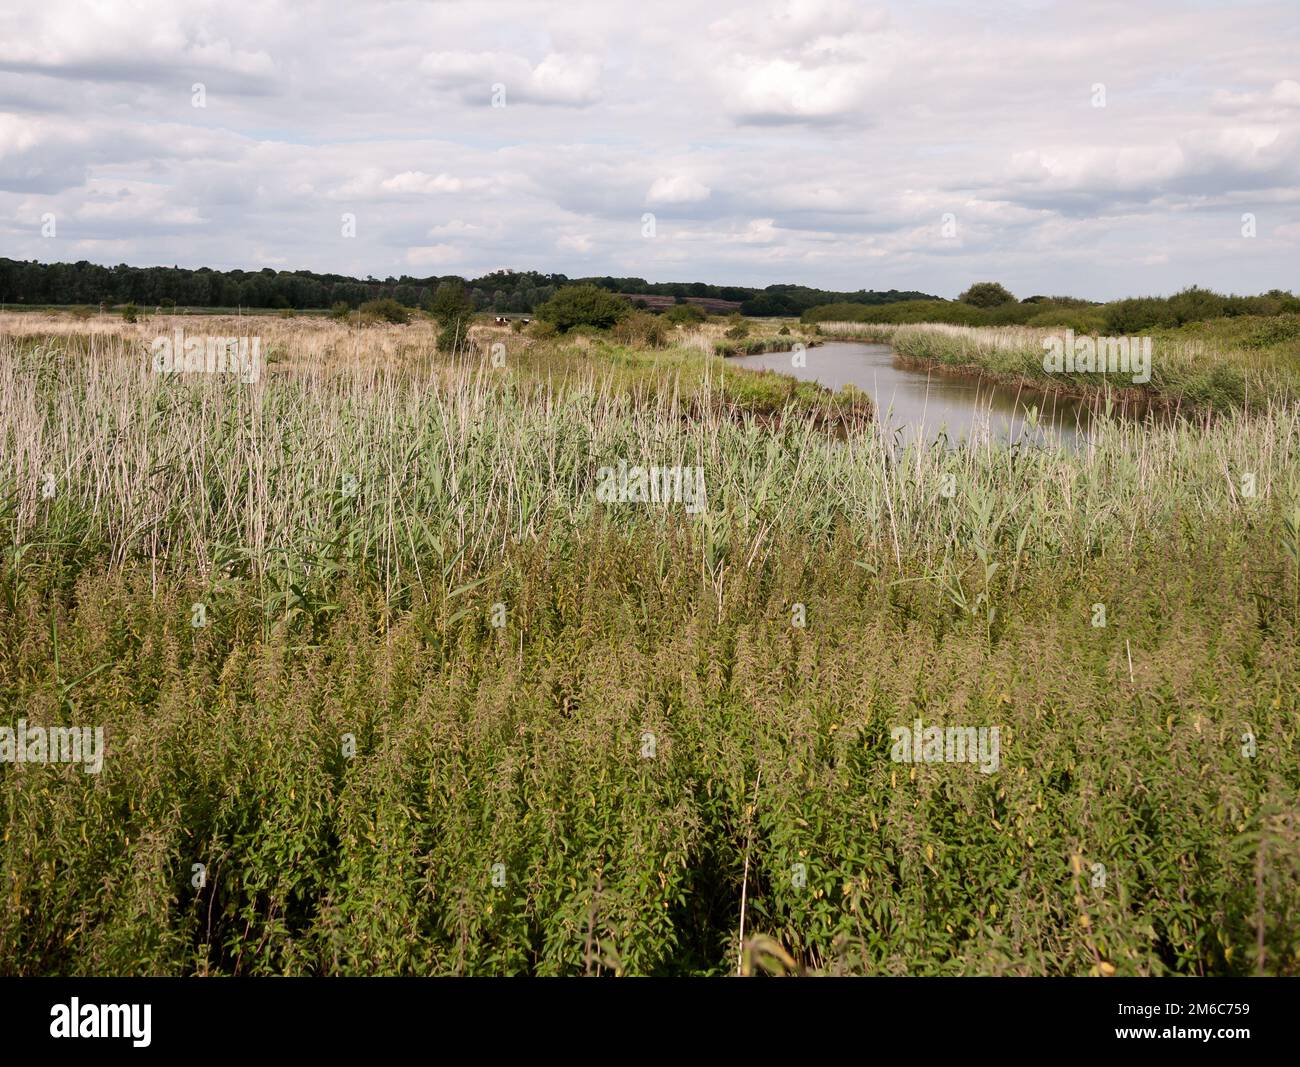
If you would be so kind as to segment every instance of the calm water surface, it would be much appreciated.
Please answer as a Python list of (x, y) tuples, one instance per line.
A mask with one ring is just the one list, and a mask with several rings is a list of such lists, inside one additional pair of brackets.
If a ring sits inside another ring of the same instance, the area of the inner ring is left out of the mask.
[[(936, 373), (904, 367), (888, 345), (856, 342), (831, 342), (806, 349), (806, 367), (794, 367), (790, 351), (732, 358), (729, 363), (745, 368), (772, 371), (815, 382), (836, 390), (851, 383), (872, 396), (882, 423), (889, 425), (900, 445), (923, 439), (927, 443), (942, 439), (954, 446), (964, 441), (991, 439), (1004, 444), (1023, 442), (1077, 448), (1086, 436), (1092, 415), (1087, 402), (1038, 391), (1002, 385), (970, 377)], [(1039, 409), (1036, 429), (1026, 422), (1030, 407)]]

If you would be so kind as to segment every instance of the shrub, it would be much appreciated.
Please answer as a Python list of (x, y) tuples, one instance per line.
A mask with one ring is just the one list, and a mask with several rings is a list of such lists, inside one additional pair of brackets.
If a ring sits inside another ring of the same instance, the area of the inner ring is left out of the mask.
[(566, 336), (572, 338), (601, 338), (607, 336), (607, 331), (595, 326), (589, 325), (579, 325), (572, 328), (567, 332)]
[(121, 312), (123, 319), (126, 323), (133, 323), (137, 322), (139, 315), (137, 306), (133, 303), (129, 303), (124, 305)]
[(1166, 302), (1159, 298), (1134, 298), (1117, 301), (1106, 306), (1104, 313), (1107, 330), (1113, 334), (1132, 334), (1152, 327), (1173, 325)]
[(1274, 290), (1259, 296), (1225, 296), (1200, 287), (1190, 287), (1168, 298), (1144, 297), (1121, 300), (1107, 305), (1104, 310), (1107, 329), (1114, 333), (1136, 333), (1144, 330), (1182, 326), (1189, 323), (1244, 316), (1275, 316), (1300, 312), (1300, 300), (1281, 290)]
[[(1175, 326), (1189, 322), (1202, 321), (1222, 317), (1229, 312), (1229, 301), (1236, 298), (1226, 298), (1209, 290), (1198, 287), (1192, 287), (1176, 294), (1166, 302)], [(1239, 302), (1236, 306), (1237, 313), (1241, 313), (1242, 306)]]
[(535, 339), (540, 340), (547, 340), (556, 337), (559, 331), (555, 325), (551, 322), (539, 319), (532, 322), (527, 329), (528, 334)]
[(1092, 302), (1078, 298), (1066, 296), (1055, 296), (1035, 295), (1022, 300), (1021, 304), (1043, 304), (1069, 308), (1075, 308), (1089, 306)]
[(549, 300), (539, 306), (536, 311), (537, 318), (551, 323), (561, 332), (567, 332), (577, 326), (590, 326), (600, 328), (609, 328), (632, 312), (627, 301), (595, 285), (564, 286)]
[(1016, 297), (1000, 284), (995, 282), (981, 282), (973, 284), (958, 297), (961, 302), (977, 307), (987, 308), (1016, 303)]
[(364, 302), (360, 306), (359, 310), (363, 318), (372, 321), (381, 321), (405, 326), (409, 321), (411, 310), (392, 298), (380, 298)]
[(338, 321), (345, 321), (349, 316), (352, 310), (349, 304), (343, 301), (333, 303), (329, 312), (329, 318)]
[(663, 321), (671, 325), (680, 325), (685, 326), (701, 324), (707, 319), (706, 313), (698, 305), (682, 303), (675, 305), (661, 315)]
[(749, 326), (740, 315), (731, 315), (728, 320), (730, 325), (725, 334), (726, 337), (733, 340), (740, 340), (749, 336)]
[(643, 311), (635, 311), (614, 325), (611, 332), (614, 338), (623, 344), (654, 348), (663, 347), (666, 343), (668, 328), (661, 318)]
[(1245, 347), (1254, 349), (1271, 347), (1300, 339), (1300, 315), (1292, 314), (1263, 319), (1251, 331), (1243, 343)]
[(1078, 309), (1066, 307), (1056, 307), (1040, 311), (1026, 321), (1026, 325), (1040, 327), (1056, 327), (1072, 329), (1077, 334), (1099, 334), (1105, 332), (1106, 321), (1103, 313), (1099, 310)]
[(474, 306), (472, 300), (459, 281), (449, 280), (440, 284), (427, 308), (429, 314), (438, 322), (440, 329), (436, 345), (440, 351), (451, 352), (466, 342), (474, 313)]

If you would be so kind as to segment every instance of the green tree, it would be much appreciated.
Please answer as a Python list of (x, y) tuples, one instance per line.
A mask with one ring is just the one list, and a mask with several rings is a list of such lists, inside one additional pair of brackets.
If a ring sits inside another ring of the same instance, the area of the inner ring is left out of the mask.
[(627, 301), (595, 285), (563, 286), (554, 296), (535, 310), (537, 318), (553, 324), (561, 333), (578, 326), (611, 327), (632, 311)]
[(972, 285), (958, 297), (961, 302), (977, 307), (984, 308), (995, 307), (1016, 302), (1015, 296), (999, 283), (993, 282), (980, 282)]
[(440, 283), (426, 311), (436, 320), (440, 327), (437, 344), (440, 351), (449, 352), (464, 344), (475, 312), (475, 302), (466, 291), (464, 285), (454, 279)]

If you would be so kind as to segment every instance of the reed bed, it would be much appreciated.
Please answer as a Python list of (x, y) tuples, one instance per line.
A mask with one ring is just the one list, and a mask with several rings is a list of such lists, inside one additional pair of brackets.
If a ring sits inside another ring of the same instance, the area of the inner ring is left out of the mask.
[(1202, 337), (1163, 334), (1153, 337), (1150, 382), (1134, 383), (1130, 374), (1048, 372), (1044, 368), (1045, 340), (1065, 337), (1065, 329), (1020, 326), (974, 327), (939, 323), (895, 325), (846, 322), (820, 322), (820, 332), (830, 337), (890, 344), (901, 357), (932, 365), (988, 374), (996, 378), (1077, 395), (1127, 394), (1190, 410), (1225, 410), (1294, 402), (1300, 394), (1300, 361), (1289, 347), (1279, 350), (1220, 344)]
[[(748, 559), (763, 529), (801, 530), (815, 542), (845, 523), (863, 548), (934, 561), (958, 543), (967, 511), (993, 499), (998, 525), (1025, 530), (1025, 552), (1070, 553), (1130, 542), (1136, 531), (1171, 521), (1238, 524), (1278, 501), (1297, 500), (1300, 419), (1294, 407), (1278, 406), (1247, 416), (1159, 424), (1099, 419), (1078, 455), (1049, 448), (1003, 449), (991, 441), (963, 450), (913, 447), (901, 454), (879, 431), (840, 435), (799, 410), (770, 423), (718, 402), (687, 412), (679, 386), (636, 397), (614, 390), (595, 368), (559, 394), (537, 379), (519, 381), (480, 360), (386, 367), (342, 360), (244, 384), (232, 377), (156, 375), (130, 347), (84, 357), (9, 341), (0, 350), (0, 460), (9, 482), (4, 520), (15, 548), (46, 538), (100, 546), (108, 558), (204, 572), (234, 548), (262, 572), (284, 557), (309, 565), (323, 545), (349, 545), (349, 562), (393, 585), (416, 581), (418, 562), (456, 547), (470, 568), (489, 561), (509, 542), (580, 529), (600, 509), (594, 493), (598, 468), (619, 462), (704, 468), (711, 510), (743, 539)], [(609, 518), (625, 526), (662, 523), (667, 509), (613, 508)], [(947, 474), (962, 488), (954, 500), (939, 495)], [(1241, 498), (1243, 474), (1253, 475), (1256, 498)]]
[[(569, 346), (519, 346), (500, 369), (483, 357), (450, 359), (408, 332), (287, 322), (262, 329), (283, 355), (258, 381), (152, 374), (139, 337), (38, 332), (0, 339), (0, 723), (102, 725), (109, 746), (102, 775), (61, 764), (0, 770), (1, 971), (8, 974), (711, 974), (734, 972), (745, 855), (749, 968), (872, 974), (1294, 974), (1300, 971), (1300, 661), (1300, 410), (1281, 402), (1171, 423), (1097, 419), (1079, 452), (1032, 446), (900, 447), (873, 423), (845, 430), (799, 404), (755, 412), (743, 388), (704, 352), (668, 353), (655, 377), (628, 379), (628, 364), (657, 357), (591, 341), (585, 370)], [(890, 729), (920, 719), (929, 724), (998, 725), (1004, 735), (1000, 769), (894, 762)], [(598, 501), (599, 469), (619, 463), (702, 469), (708, 508)]]

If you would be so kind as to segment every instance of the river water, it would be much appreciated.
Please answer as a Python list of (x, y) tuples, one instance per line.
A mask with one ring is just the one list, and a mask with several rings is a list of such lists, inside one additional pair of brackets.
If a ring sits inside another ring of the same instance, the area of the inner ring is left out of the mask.
[[(999, 384), (969, 376), (940, 373), (903, 366), (888, 345), (856, 342), (830, 342), (805, 350), (806, 366), (794, 366), (791, 351), (730, 358), (728, 364), (754, 370), (769, 370), (818, 383), (836, 390), (849, 383), (871, 395), (880, 418), (901, 445), (921, 440), (930, 443), (941, 439), (952, 445), (989, 438), (1002, 444), (1027, 443), (1075, 449), (1084, 441), (1093, 414), (1087, 402), (1057, 394)], [(1032, 406), (1038, 410), (1036, 426), (1027, 419)]]

